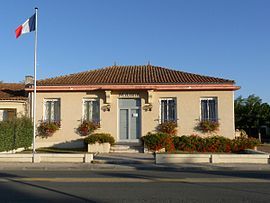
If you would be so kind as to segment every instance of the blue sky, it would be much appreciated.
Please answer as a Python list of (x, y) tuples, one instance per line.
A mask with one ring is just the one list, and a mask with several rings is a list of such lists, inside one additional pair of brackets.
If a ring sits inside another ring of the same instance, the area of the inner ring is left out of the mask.
[(33, 75), (34, 33), (22, 35), (19, 39), (15, 39), (15, 29), (34, 13), (34, 7), (39, 7), (38, 48), (38, 79), (46, 78), (88, 70), (113, 65), (115, 61), (119, 65), (140, 65), (147, 64), (149, 60), (151, 64), (200, 74), (220, 77), (235, 80), (237, 85), (241, 86), (241, 90), (236, 92), (236, 96), (241, 95), (245, 97), (251, 94), (259, 96), (266, 102), (270, 103), (269, 79), (270, 73), (270, 0), (94, 0), (59, 0), (55, 1), (51, 0), (42, 1), (28, 0), (11, 0), (7, 1), (0, 1), (0, 51), (1, 55), (0, 65), (1, 73), (0, 80), (7, 82), (18, 82), (23, 80), (25, 75)]

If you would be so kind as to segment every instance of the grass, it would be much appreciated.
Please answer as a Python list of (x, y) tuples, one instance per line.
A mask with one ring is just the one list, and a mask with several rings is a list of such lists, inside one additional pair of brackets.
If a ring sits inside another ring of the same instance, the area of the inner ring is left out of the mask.
[[(40, 148), (36, 149), (36, 152), (39, 153), (87, 153), (87, 149), (85, 148), (72, 148), (68, 149), (70, 148), (63, 149), (59, 148), (47, 147), (45, 148)], [(25, 150), (19, 153), (32, 153), (32, 150), (28, 149), (29, 150)]]

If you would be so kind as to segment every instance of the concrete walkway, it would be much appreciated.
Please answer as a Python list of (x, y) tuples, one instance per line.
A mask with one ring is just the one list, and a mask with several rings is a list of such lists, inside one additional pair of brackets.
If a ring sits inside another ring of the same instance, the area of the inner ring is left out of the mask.
[(270, 153), (270, 144), (264, 144), (257, 147), (258, 150), (263, 152)]

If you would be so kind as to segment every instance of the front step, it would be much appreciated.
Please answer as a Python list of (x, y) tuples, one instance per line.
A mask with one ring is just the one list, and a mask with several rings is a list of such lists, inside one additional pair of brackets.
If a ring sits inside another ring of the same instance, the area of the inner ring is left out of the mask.
[(136, 144), (130, 143), (126, 144), (118, 144), (111, 146), (110, 151), (110, 153), (139, 153), (143, 152), (143, 147), (137, 143)]

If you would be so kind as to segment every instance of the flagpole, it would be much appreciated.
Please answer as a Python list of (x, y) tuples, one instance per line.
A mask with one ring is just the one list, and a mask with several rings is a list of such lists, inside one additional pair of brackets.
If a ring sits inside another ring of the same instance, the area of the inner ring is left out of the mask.
[(33, 160), (31, 161), (35, 162), (35, 152), (36, 154), (35, 147), (36, 129), (36, 77), (37, 73), (36, 75), (37, 57), (37, 42), (38, 24), (38, 9), (36, 6), (35, 11), (35, 34), (34, 51), (34, 96), (33, 101), (34, 99), (33, 106), (34, 106), (33, 111), (33, 118), (34, 116), (33, 123), (33, 153)]

